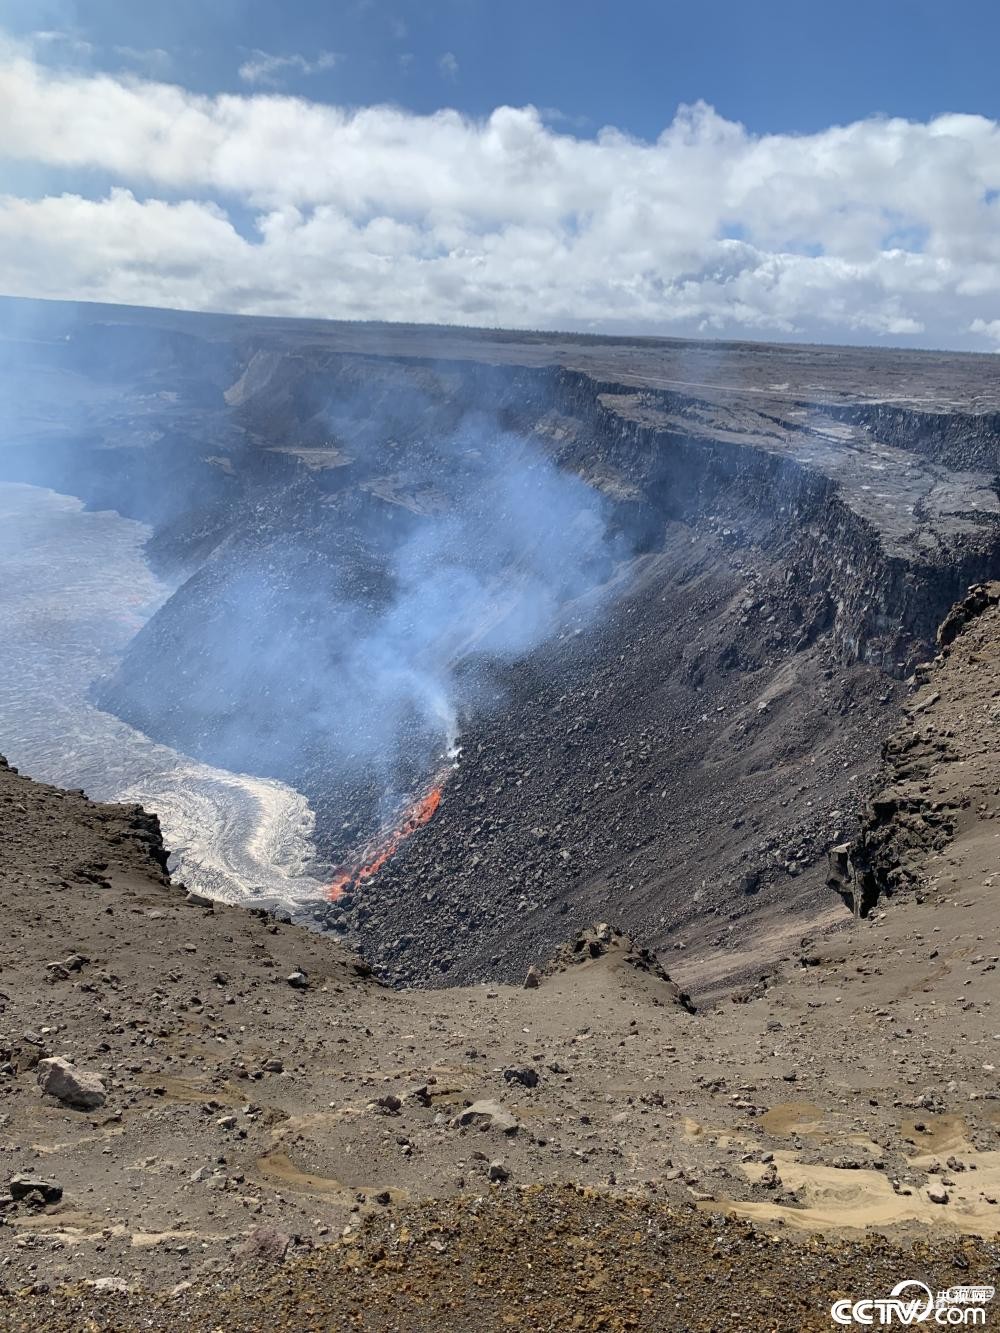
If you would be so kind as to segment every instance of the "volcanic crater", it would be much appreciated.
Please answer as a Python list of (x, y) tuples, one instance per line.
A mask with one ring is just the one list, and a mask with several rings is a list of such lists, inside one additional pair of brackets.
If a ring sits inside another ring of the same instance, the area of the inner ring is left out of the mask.
[(5, 374), (19, 383), (3, 459), (6, 477), (60, 489), (152, 524), (149, 558), (175, 589), (94, 691), (95, 702), (158, 741), (223, 768), (279, 779), (305, 795), (315, 813), (316, 897), (280, 902), (269, 883), (247, 886), (248, 899), (355, 942), (385, 980), (410, 986), (513, 979), (586, 921), (607, 916), (655, 947), (673, 949), (685, 984), (708, 995), (766, 967), (792, 934), (835, 920), (841, 904), (827, 883), (829, 850), (853, 837), (904, 687), (951, 603), (998, 569), (998, 403), (990, 358), (850, 349), (615, 339), (301, 322), (7, 303), (34, 335), (8, 347)]
[(6, 301), (0, 357), (0, 614), (0, 898), (0, 1301), (10, 1330), (293, 1329), (676, 1328), (827, 1328), (837, 1294), (890, 1292), (904, 1273), (933, 1290), (992, 1290), (1000, 1235), (996, 914), (1000, 691), (1000, 384), (992, 357), (269, 320)]

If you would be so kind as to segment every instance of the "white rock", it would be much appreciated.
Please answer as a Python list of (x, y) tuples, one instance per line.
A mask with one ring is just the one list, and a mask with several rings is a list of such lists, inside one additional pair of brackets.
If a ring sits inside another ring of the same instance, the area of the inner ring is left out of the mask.
[(108, 1097), (101, 1076), (91, 1071), (79, 1070), (68, 1061), (59, 1056), (40, 1061), (37, 1067), (38, 1084), (43, 1093), (53, 1096), (67, 1104), (83, 1109), (92, 1109), (102, 1106)]

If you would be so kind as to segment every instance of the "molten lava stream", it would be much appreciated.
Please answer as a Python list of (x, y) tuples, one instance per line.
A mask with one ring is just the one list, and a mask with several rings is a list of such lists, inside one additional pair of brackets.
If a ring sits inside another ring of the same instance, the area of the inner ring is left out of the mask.
[(442, 799), (443, 778), (435, 782), (426, 793), (406, 810), (399, 823), (378, 842), (373, 849), (366, 851), (352, 870), (339, 872), (326, 891), (326, 898), (333, 903), (343, 896), (348, 886), (362, 882), (377, 873), (409, 836), (433, 817)]

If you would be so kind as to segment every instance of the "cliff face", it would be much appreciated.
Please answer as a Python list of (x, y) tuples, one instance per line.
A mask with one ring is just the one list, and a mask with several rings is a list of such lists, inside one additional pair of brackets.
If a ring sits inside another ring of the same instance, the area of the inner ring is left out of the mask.
[[(798, 581), (831, 601), (829, 627), (847, 660), (869, 661), (898, 675), (930, 648), (939, 619), (967, 586), (996, 566), (1000, 543), (1000, 506), (997, 501), (998, 446), (995, 418), (893, 410), (891, 432), (879, 407), (833, 408), (823, 404), (783, 403), (779, 415), (750, 405), (706, 402), (663, 391), (628, 392), (581, 377), (563, 376), (559, 389), (568, 413), (587, 424), (592, 453), (600, 458), (598, 477), (612, 474), (641, 495), (653, 530), (664, 515), (704, 524), (719, 512), (740, 510), (749, 520), (756, 543), (783, 548), (785, 562)], [(857, 422), (847, 429), (837, 423), (849, 416)]]
[[(160, 563), (190, 576), (139, 636), (99, 701), (154, 736), (216, 763), (284, 778), (307, 794), (316, 810), (319, 849), (336, 868), (376, 833), (385, 817), (386, 774), (371, 762), (333, 759), (341, 722), (325, 699), (354, 626), (392, 601), (399, 581), (396, 552), (468, 504), (482, 475), (475, 455), (520, 440), (598, 497), (613, 557), (586, 565), (590, 589), (575, 588), (568, 616), (589, 600), (603, 609), (564, 626), (515, 662), (478, 655), (479, 681), (461, 718), (462, 755), (435, 816), (363, 890), (315, 913), (320, 924), (351, 934), (397, 979), (513, 974), (545, 944), (607, 911), (651, 939), (738, 940), (791, 907), (810, 913), (824, 900), (824, 850), (852, 833), (903, 678), (928, 654), (937, 623), (966, 587), (998, 567), (997, 412), (988, 359), (814, 349), (529, 338), (450, 331), (301, 326), (163, 316), (172, 340), (147, 372), (111, 376), (120, 399), (91, 405), (86, 433), (49, 431), (49, 452), (23, 446), (5, 461), (101, 503), (121, 502), (157, 524), (151, 550)], [(416, 742), (391, 777), (395, 791), (420, 790), (437, 760)], [(189, 351), (202, 329), (204, 363)], [(553, 540), (541, 515), (537, 542)]]
[[(995, 738), (1000, 715), (1000, 652), (1000, 583), (993, 582), (972, 587), (943, 620), (937, 636), (937, 655), (917, 669), (917, 689), (904, 708), (904, 722), (887, 738), (883, 755), (882, 786), (865, 810), (856, 840), (841, 852), (831, 880), (858, 915), (867, 916), (883, 898), (910, 891), (920, 898), (944, 877), (952, 884), (993, 872), (991, 823), (997, 818), (1000, 769)], [(977, 864), (985, 854), (986, 866), (981, 872)], [(945, 876), (945, 856), (951, 863)]]

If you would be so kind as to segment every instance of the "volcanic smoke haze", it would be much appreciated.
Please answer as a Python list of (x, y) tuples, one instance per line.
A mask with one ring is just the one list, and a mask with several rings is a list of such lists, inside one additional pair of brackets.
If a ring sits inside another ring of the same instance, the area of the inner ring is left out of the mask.
[[(504, 705), (493, 669), (594, 618), (615, 562), (629, 555), (624, 539), (611, 533), (604, 498), (522, 436), (450, 396), (448, 370), (428, 369), (429, 390), (383, 381), (363, 363), (347, 375), (318, 376), (287, 403), (267, 376), (254, 399), (254, 356), (241, 379), (229, 344), (189, 346), (184, 335), (122, 327), (113, 321), (80, 337), (14, 328), (4, 361), (5, 461), (9, 474), (154, 523), (153, 549), (175, 592), (125, 649), (130, 670), (117, 670), (117, 644), (92, 692), (95, 702), (162, 744), (223, 771), (272, 778), (308, 795), (324, 831), (322, 850), (337, 871), (386, 846), (378, 841), (445, 779), (458, 754), (462, 718)], [(195, 468), (176, 466), (173, 432), (195, 437)], [(157, 808), (155, 794), (130, 781), (129, 796)], [(207, 824), (228, 828), (234, 822), (222, 811)], [(258, 865), (251, 888), (268, 887)]]
[[(197, 661), (180, 663), (185, 689), (177, 691), (175, 661), (165, 662), (159, 679), (156, 652), (145, 652), (145, 689), (184, 699), (171, 740), (215, 761), (297, 782), (305, 770), (319, 769), (321, 785), (341, 791), (346, 844), (364, 806), (360, 833), (389, 820), (454, 754), (463, 714), (499, 703), (486, 666), (528, 653), (571, 619), (578, 626), (593, 616), (600, 599), (589, 595), (604, 582), (621, 551), (609, 534), (602, 497), (577, 478), (562, 472), (529, 441), (470, 414), (450, 433), (401, 442), (354, 403), (348, 417), (364, 427), (337, 441), (350, 460), (344, 475), (362, 475), (361, 484), (310, 503), (313, 545), (287, 536), (280, 512), (254, 514), (212, 555), (214, 594), (199, 628)], [(343, 404), (331, 414), (344, 429)], [(143, 634), (157, 636), (155, 622)]]

